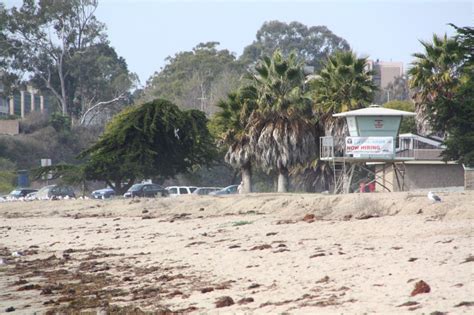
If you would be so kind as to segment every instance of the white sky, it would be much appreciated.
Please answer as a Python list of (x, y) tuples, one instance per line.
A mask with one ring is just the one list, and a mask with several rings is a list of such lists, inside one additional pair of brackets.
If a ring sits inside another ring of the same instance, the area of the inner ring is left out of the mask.
[[(217, 41), (221, 43), (220, 48), (226, 48), (240, 56), (244, 47), (254, 40), (257, 31), (265, 21), (276, 20), (287, 22), (298, 21), (309, 26), (325, 25), (337, 35), (347, 40), (356, 53), (385, 61), (403, 61), (406, 68), (412, 60), (411, 53), (423, 51), (418, 39), (429, 40), (433, 33), (453, 35), (455, 31), (446, 23), (453, 23), (459, 26), (473, 26), (473, 1), (408, 1), (326, 1), (308, 0), (304, 1), (276, 0), (193, 1), (177, 0), (100, 0), (96, 16), (106, 24), (109, 38), (117, 53), (126, 59), (130, 70), (138, 74), (143, 85), (156, 70), (165, 65), (165, 58), (180, 51), (190, 50), (200, 42)], [(7, 6), (21, 4), (20, 0), (6, 0)]]

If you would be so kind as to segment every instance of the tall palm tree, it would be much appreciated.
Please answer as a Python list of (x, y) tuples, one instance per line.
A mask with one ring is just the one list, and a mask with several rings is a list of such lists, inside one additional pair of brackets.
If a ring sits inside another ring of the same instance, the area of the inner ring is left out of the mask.
[(375, 92), (377, 88), (372, 80), (373, 73), (367, 69), (367, 58), (358, 58), (353, 51), (339, 51), (330, 56), (318, 76), (310, 82), (310, 90), (314, 103), (314, 109), (321, 117), (321, 122), (324, 126), (325, 134), (329, 136), (341, 137), (347, 134), (347, 127), (344, 119), (334, 119), (333, 114), (365, 107), (371, 103)]
[[(315, 115), (319, 117), (319, 124), (317, 130), (323, 131), (326, 136), (333, 136), (335, 146), (337, 151), (341, 152), (344, 145), (344, 138), (348, 133), (348, 129), (344, 118), (334, 118), (332, 115), (340, 112), (362, 108), (370, 104), (373, 98), (376, 88), (372, 80), (373, 73), (367, 69), (367, 58), (359, 58), (351, 51), (341, 51), (329, 56), (318, 76), (317, 76), (308, 83), (310, 88), (307, 94), (313, 99), (313, 110)], [(332, 169), (328, 163), (315, 159), (294, 170), (294, 174), (299, 176), (301, 185), (315, 189), (327, 189), (331, 185), (333, 176)]]
[(453, 87), (457, 85), (459, 76), (459, 69), (463, 59), (457, 42), (455, 38), (448, 38), (446, 34), (441, 38), (434, 33), (432, 43), (423, 41), (419, 41), (425, 49), (425, 53), (416, 53), (412, 55), (417, 59), (412, 63), (412, 67), (408, 72), (410, 79), (409, 81), (410, 87), (416, 90), (414, 96), (417, 127), (418, 133), (423, 134), (431, 134), (433, 131), (430, 125), (429, 118), (433, 111), (431, 105), (438, 97), (451, 98)]
[(304, 74), (302, 68), (302, 64), (297, 61), (296, 55), (292, 53), (285, 59), (278, 49), (271, 57), (264, 57), (256, 67), (255, 72), (251, 74), (258, 96), (258, 107), (251, 115), (247, 126), (247, 130), (256, 159), (263, 169), (269, 171), (274, 170), (278, 171), (278, 192), (287, 192), (289, 183), (289, 170), (292, 166), (305, 162), (316, 154), (316, 140), (309, 99), (305, 99), (303, 92), (304, 84)]
[(245, 127), (251, 114), (256, 107), (256, 98), (257, 96), (255, 88), (251, 86), (246, 86), (235, 92), (228, 94), (227, 100), (222, 100), (218, 102), (217, 107), (221, 109), (214, 116), (211, 121), (214, 130), (219, 140), (220, 144), (228, 147), (225, 156), (225, 161), (235, 167), (240, 168), (242, 177), (243, 187), (243, 192), (251, 192), (252, 182), (251, 178), (252, 170), (253, 153), (249, 142), (249, 136), (246, 134)]

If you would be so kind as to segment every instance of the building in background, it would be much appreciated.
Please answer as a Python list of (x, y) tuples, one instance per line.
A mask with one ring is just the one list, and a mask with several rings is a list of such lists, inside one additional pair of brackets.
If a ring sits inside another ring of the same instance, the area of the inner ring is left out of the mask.
[(50, 113), (50, 103), (47, 97), (43, 96), (39, 91), (35, 89), (32, 86), (28, 86), (25, 90), (16, 91), (11, 95), (6, 95), (4, 89), (3, 85), (0, 81), (0, 116), (14, 115), (18, 117), (24, 118), (28, 113), (33, 112)]
[(379, 89), (385, 89), (389, 83), (393, 82), (395, 78), (403, 75), (403, 62), (390, 62), (375, 60), (377, 61), (368, 60), (368, 69), (375, 72), (373, 79), (374, 82)]

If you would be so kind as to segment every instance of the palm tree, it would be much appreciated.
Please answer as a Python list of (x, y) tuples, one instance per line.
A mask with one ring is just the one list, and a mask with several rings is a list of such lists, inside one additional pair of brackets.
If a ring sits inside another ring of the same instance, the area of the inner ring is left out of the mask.
[(271, 57), (264, 57), (256, 67), (255, 73), (250, 74), (257, 91), (258, 108), (251, 114), (247, 128), (251, 146), (254, 151), (254, 156), (263, 169), (269, 171), (274, 170), (278, 171), (278, 192), (287, 192), (289, 181), (289, 168), (306, 161), (315, 155), (316, 149), (316, 139), (309, 100), (304, 98), (303, 90), (304, 84), (304, 76), (301, 63), (297, 62), (295, 53), (290, 54), (288, 58), (284, 58), (278, 49)]
[[(341, 51), (335, 53), (329, 57), (319, 75), (309, 82), (310, 90), (307, 92), (313, 100), (313, 110), (315, 115), (319, 117), (319, 127), (315, 130), (323, 131), (326, 136), (333, 136), (336, 150), (341, 152), (344, 144), (344, 138), (348, 133), (348, 129), (344, 118), (335, 118), (331, 115), (337, 113), (361, 108), (370, 104), (376, 91), (376, 87), (372, 81), (372, 72), (367, 69), (367, 58), (358, 58), (352, 51)], [(294, 174), (299, 176), (301, 185), (314, 189), (319, 187), (319, 189), (327, 188), (331, 185), (333, 176), (332, 169), (328, 163), (316, 159), (293, 170)]]
[(251, 114), (256, 107), (256, 91), (254, 87), (250, 86), (246, 86), (235, 92), (228, 94), (227, 100), (220, 100), (217, 105), (220, 109), (211, 120), (211, 124), (219, 140), (220, 144), (228, 147), (225, 156), (225, 161), (235, 167), (240, 168), (242, 177), (243, 187), (243, 192), (247, 193), (251, 191), (252, 183), (251, 179), (253, 154), (249, 142), (249, 138), (245, 131), (245, 127)]
[(412, 55), (417, 59), (412, 64), (412, 68), (408, 71), (410, 78), (409, 83), (411, 88), (416, 89), (414, 97), (417, 126), (418, 133), (423, 134), (431, 134), (433, 131), (430, 125), (429, 118), (433, 111), (431, 105), (438, 97), (451, 98), (453, 87), (457, 85), (459, 74), (458, 72), (463, 59), (460, 53), (459, 46), (455, 38), (448, 38), (446, 34), (442, 38), (434, 34), (432, 43), (421, 41), (426, 53), (416, 53)]
[(358, 58), (353, 51), (339, 51), (330, 56), (326, 62), (318, 77), (310, 82), (311, 89), (309, 93), (312, 95), (314, 102), (314, 109), (321, 117), (321, 122), (324, 126), (325, 134), (328, 136), (342, 137), (347, 134), (347, 127), (344, 119), (334, 119), (333, 114), (365, 107), (371, 103), (376, 89), (377, 89), (372, 80), (373, 73), (367, 69), (367, 58)]

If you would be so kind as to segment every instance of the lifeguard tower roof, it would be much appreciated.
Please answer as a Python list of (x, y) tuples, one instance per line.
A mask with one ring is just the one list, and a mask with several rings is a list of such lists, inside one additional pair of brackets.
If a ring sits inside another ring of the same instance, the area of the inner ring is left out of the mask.
[(415, 113), (411, 112), (404, 111), (385, 108), (378, 105), (370, 105), (369, 107), (361, 109), (335, 114), (334, 113), (333, 117), (338, 117), (359, 116), (415, 116)]

